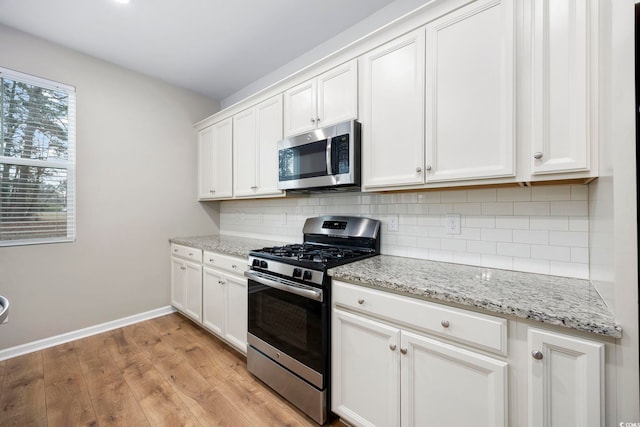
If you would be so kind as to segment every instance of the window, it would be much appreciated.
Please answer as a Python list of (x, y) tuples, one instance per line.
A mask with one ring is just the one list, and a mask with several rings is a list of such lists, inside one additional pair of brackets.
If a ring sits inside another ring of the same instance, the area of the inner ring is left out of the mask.
[(0, 69), (0, 246), (73, 241), (75, 236), (75, 88), (6, 69)]

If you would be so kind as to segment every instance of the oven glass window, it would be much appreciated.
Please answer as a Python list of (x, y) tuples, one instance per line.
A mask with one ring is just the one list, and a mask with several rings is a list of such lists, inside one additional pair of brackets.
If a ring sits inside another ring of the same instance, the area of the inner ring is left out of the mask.
[(279, 177), (280, 181), (294, 180), (299, 179), (323, 176), (327, 175), (327, 163), (326, 156), (327, 140), (323, 140), (299, 146), (279, 150)]
[(323, 346), (322, 317), (321, 313), (322, 303), (293, 294), (258, 284), (249, 280), (249, 332), (302, 363), (320, 373), (323, 372), (323, 359), (322, 354)]

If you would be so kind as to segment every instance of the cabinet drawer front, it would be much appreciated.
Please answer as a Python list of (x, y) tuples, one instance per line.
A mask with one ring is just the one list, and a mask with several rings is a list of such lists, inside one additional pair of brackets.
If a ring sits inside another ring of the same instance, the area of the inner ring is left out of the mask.
[(204, 264), (215, 268), (240, 275), (242, 275), (244, 271), (248, 269), (247, 260), (245, 259), (234, 257), (213, 252), (205, 251), (204, 254)]
[(202, 263), (202, 250), (177, 244), (171, 244), (171, 255), (194, 261), (198, 263)]
[(334, 281), (332, 287), (334, 305), (345, 307), (396, 323), (429, 333), (441, 336), (482, 349), (503, 355), (507, 354), (507, 320), (500, 318), (428, 302), (414, 298), (402, 296), (350, 284)]

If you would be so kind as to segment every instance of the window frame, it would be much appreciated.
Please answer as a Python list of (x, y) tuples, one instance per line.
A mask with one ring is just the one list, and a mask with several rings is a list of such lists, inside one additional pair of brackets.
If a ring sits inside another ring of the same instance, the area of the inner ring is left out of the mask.
[[(44, 89), (64, 92), (68, 95), (67, 114), (68, 125), (67, 134), (67, 159), (42, 160), (38, 159), (27, 159), (0, 155), (0, 164), (11, 165), (18, 165), (43, 168), (60, 169), (66, 169), (66, 198), (67, 220), (66, 236), (50, 237), (25, 238), (4, 240), (0, 237), (0, 247), (75, 242), (77, 237), (76, 178), (76, 115), (77, 109), (76, 88), (66, 84), (5, 68), (0, 66), (0, 79), (5, 78), (40, 87)], [(2, 109), (4, 105), (4, 91), (0, 91), (0, 138), (4, 138), (3, 132), (4, 130)]]

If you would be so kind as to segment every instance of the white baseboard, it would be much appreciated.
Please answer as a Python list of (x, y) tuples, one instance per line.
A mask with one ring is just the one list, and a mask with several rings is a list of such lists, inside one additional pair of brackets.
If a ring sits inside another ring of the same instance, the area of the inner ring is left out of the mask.
[(111, 330), (175, 312), (177, 310), (171, 306), (167, 306), (142, 313), (89, 327), (36, 341), (2, 350), (0, 350), (0, 361), (19, 356), (29, 353), (72, 341), (101, 333)]

